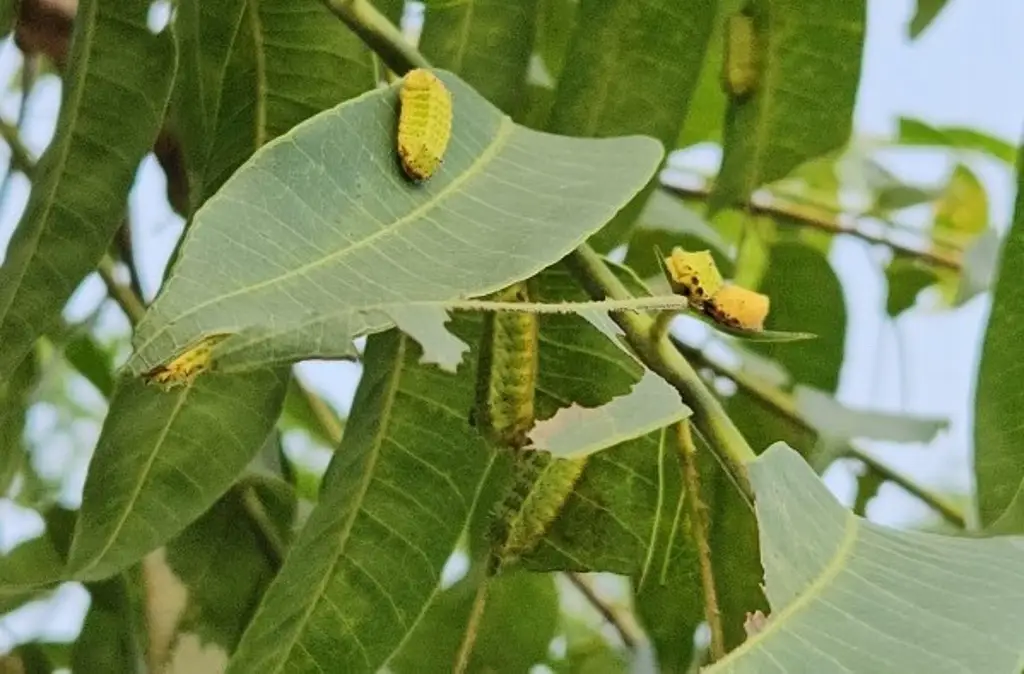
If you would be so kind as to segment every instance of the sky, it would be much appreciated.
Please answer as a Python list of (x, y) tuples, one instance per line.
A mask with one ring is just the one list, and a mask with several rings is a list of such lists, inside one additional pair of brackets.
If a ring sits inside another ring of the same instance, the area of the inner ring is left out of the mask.
[[(872, 260), (880, 251), (858, 239), (837, 238), (830, 258), (845, 288), (849, 326), (839, 399), (852, 406), (949, 418), (951, 426), (929, 445), (912, 446), (862, 443), (896, 468), (941, 491), (965, 492), (971, 489), (971, 395), (990, 299), (983, 295), (954, 311), (937, 310), (926, 295), (894, 324), (884, 318), (886, 285)], [(893, 136), (899, 116), (914, 117), (936, 126), (970, 126), (1016, 144), (1024, 131), (1024, 89), (1018, 77), (1024, 58), (1024, 40), (1018, 39), (1024, 23), (1024, 3), (1007, 0), (952, 0), (937, 20), (912, 44), (906, 40), (906, 26), (914, 11), (914, 0), (869, 0), (867, 44), (855, 118), (855, 134), (874, 137)], [(55, 409), (37, 405), (30, 417), (29, 440), (46, 446), (45, 470), (62, 479), (62, 503), (78, 505), (90, 448), (99, 433), (103, 401), (82, 383), (74, 389), (82, 405), (96, 416), (65, 423)], [(154, 296), (168, 257), (183, 225), (165, 202), (163, 174), (151, 156), (142, 164), (130, 202), (138, 258), (147, 300)], [(34, 603), (0, 620), (0, 653), (39, 632), (58, 640), (72, 636), (88, 603), (87, 592), (75, 584), (66, 584), (52, 601)], [(353, 363), (301, 364), (302, 378), (341, 411), (347, 411), (358, 380), (359, 366)], [(24, 141), (37, 156), (45, 148), (56, 121), (60, 82), (51, 77), (39, 82), (30, 99)], [(989, 192), (992, 224), (1004, 232), (1010, 221), (1014, 191), (1012, 171), (1003, 163), (974, 158), (968, 163), (981, 175)], [(885, 485), (867, 512), (872, 520), (898, 526), (913, 525), (930, 516), (927, 508), (892, 485)], [(885, 164), (903, 177), (924, 182), (943, 180), (954, 165), (942, 152), (887, 153)], [(7, 501), (0, 498), (0, 553), (40, 526)], [(28, 183), (18, 175), (0, 207), (0, 256), (27, 200)], [(81, 284), (65, 314), (71, 320), (89, 315), (106, 293), (95, 275)], [(826, 475), (826, 483), (843, 502), (851, 503), (854, 485), (849, 466), (838, 465)], [(18, 69), (17, 51), (8, 40), (0, 46), (0, 81), (8, 82)], [(109, 302), (101, 318), (101, 331), (125, 334), (129, 325)], [(21, 98), (16, 93), (0, 97), (0, 116), (13, 121)], [(324, 463), (327, 455), (299, 442), (291, 450)], [(6, 163), (7, 147), (1, 146), (0, 167)]]

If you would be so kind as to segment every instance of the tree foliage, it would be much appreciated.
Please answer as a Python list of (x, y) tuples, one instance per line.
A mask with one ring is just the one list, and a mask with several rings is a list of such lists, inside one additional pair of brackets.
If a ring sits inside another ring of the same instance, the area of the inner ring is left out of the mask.
[[(975, 130), (901, 118), (894, 138), (866, 143), (853, 124), (866, 41), (867, 1), (551, 0), (422, 3), (422, 14), (399, 0), (177, 1), (163, 26), (150, 0), (19, 1), (0, 8), (0, 31), (18, 50), (22, 70), (9, 87), (28, 97), (47, 68), (62, 83), (56, 130), (38, 160), (24, 143), (25, 118), (0, 124), (11, 158), (0, 201), (22, 173), (31, 189), (0, 268), (0, 493), (36, 523), (0, 511), (0, 590), (4, 621), (75, 582), (88, 591), (88, 608), (70, 644), (28, 635), (0, 656), (3, 671), (148, 672), (525, 672), (540, 664), (556, 672), (903, 672), (1015, 673), (1024, 659), (1024, 475), (1018, 345), (1024, 289), (1024, 178), (1008, 234), (996, 226), (980, 158), (1008, 171), (1024, 162), (1016, 145)], [(974, 393), (974, 512), (895, 469), (866, 443), (927, 444), (947, 427), (946, 419), (846, 405), (839, 390), (855, 319), (835, 256), (839, 239), (886, 251), (869, 265), (887, 284), (877, 315), (892, 328), (927, 294), (945, 312), (991, 291), (992, 301)], [(451, 133), (440, 169), (427, 180), (409, 180), (397, 156), (395, 136), (404, 74), (430, 67), (453, 99)], [(486, 379), (508, 405), (528, 394), (531, 433), (506, 445), (481, 432), (482, 375), (497, 372), (491, 349), (530, 348), (486, 321), (511, 310), (536, 330), (536, 352), (518, 354), (526, 366)], [(675, 249), (708, 250), (730, 291), (771, 302), (764, 332), (727, 324), (752, 306), (691, 294), (685, 303), (658, 257)], [(172, 207), (184, 225), (164, 270), (139, 252), (137, 186), (151, 152), (166, 179), (166, 194), (149, 194), (140, 208)], [(939, 531), (886, 528), (864, 513), (889, 482), (934, 510)], [(310, 360), (359, 363), (351, 409), (338, 411), (301, 374)], [(922, 185), (885, 167), (878, 148), (938, 150), (952, 160), (942, 184)], [(84, 479), (70, 499), (46, 465), (40, 418), (69, 445), (82, 445)], [(532, 537), (515, 560), (497, 560), (494, 537), (515, 514)], [(687, 153), (706, 143), (721, 145), (722, 163), (713, 179), (685, 169)], [(850, 510), (826, 489), (822, 474), (855, 466)], [(72, 310), (97, 276), (110, 300), (82, 321)], [(906, 32), (917, 39), (948, 3), (921, 0)], [(923, 205), (929, 225), (908, 243), (903, 214)], [(142, 273), (164, 277), (154, 298), (142, 293)], [(526, 301), (494, 300), (509, 287)]]

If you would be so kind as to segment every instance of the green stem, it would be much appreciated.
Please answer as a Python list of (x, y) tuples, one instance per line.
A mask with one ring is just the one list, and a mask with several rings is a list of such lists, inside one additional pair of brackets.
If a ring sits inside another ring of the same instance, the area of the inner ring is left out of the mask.
[(484, 575), (476, 592), (464, 635), (457, 654), (453, 670), (453, 674), (463, 674), (467, 671), (484, 613), (489, 586), (492, 577), (489, 573)]
[(251, 521), (266, 543), (266, 549), (274, 566), (279, 568), (286, 554), (286, 548), (267, 512), (254, 487), (246, 486), (241, 495), (243, 506)]
[[(708, 441), (718, 459), (749, 502), (754, 499), (746, 471), (746, 464), (754, 459), (756, 455), (726, 413), (720, 402), (705, 385), (697, 373), (667, 339), (654, 340), (655, 320), (645, 314), (617, 313), (612, 316), (626, 334), (627, 340), (643, 362), (678, 390), (684, 402), (692, 409), (695, 427)], [(404, 74), (410, 69), (430, 66), (426, 58), (407, 42), (397, 27), (365, 0), (324, 0), (327, 6), (398, 74)], [(629, 300), (632, 295), (593, 249), (584, 243), (566, 259), (578, 279), (594, 299)]]
[(325, 5), (373, 50), (393, 72), (401, 76), (413, 68), (429, 68), (430, 64), (405, 38), (398, 27), (393, 24), (367, 0), (324, 0)]
[(566, 577), (603, 618), (616, 630), (627, 649), (634, 652), (642, 638), (635, 634), (624, 617), (620, 616), (617, 610), (602, 598), (585, 578), (577, 572), (562, 572)]
[(0, 135), (10, 148), (11, 156), (11, 167), (21, 172), (31, 179), (35, 169), (36, 163), (31, 154), (21, 140), (17, 127), (5, 121), (0, 120)]
[(122, 309), (133, 326), (140, 322), (146, 311), (146, 308), (140, 297), (129, 287), (122, 284), (116, 280), (114, 270), (115, 263), (109, 255), (105, 254), (98, 265), (97, 270), (107, 287), (108, 293)]
[[(610, 316), (625, 333), (627, 340), (641, 361), (675, 388), (692, 411), (693, 423), (715, 453), (716, 457), (743, 493), (752, 501), (754, 496), (747, 475), (746, 464), (754, 460), (756, 455), (726, 412), (717, 397), (709, 390), (696, 371), (668, 339), (653, 340), (652, 336), (657, 330), (657, 321), (646, 314), (616, 313)], [(592, 248), (585, 244), (566, 258), (566, 263), (594, 299), (627, 299), (632, 295)]]

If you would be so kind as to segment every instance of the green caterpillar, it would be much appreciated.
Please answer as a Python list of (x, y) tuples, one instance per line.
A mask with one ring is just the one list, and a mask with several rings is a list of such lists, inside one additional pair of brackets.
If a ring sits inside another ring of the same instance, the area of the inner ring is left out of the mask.
[(441, 164), (451, 136), (452, 118), (452, 103), (451, 94), (440, 79), (427, 69), (413, 69), (405, 75), (400, 93), (400, 108), (397, 147), (404, 171), (413, 180), (419, 182), (430, 178)]
[[(539, 328), (537, 315), (526, 312), (488, 312), (485, 316), (477, 373), (477, 403), (469, 419), (493, 446), (511, 453), (512, 464), (510, 481), (493, 517), (491, 530), (492, 544), (491, 572), (496, 571), (534, 548), (547, 532), (572, 492), (585, 464), (585, 460), (554, 459), (550, 453), (527, 448), (530, 433), (535, 421), (535, 390), (539, 361)], [(532, 294), (529, 282), (520, 282), (503, 289), (489, 299), (503, 302), (530, 302)]]
[(744, 97), (756, 90), (760, 77), (760, 54), (758, 37), (753, 17), (741, 12), (728, 17), (725, 26), (725, 45), (722, 75), (723, 84), (727, 93), (736, 98)]

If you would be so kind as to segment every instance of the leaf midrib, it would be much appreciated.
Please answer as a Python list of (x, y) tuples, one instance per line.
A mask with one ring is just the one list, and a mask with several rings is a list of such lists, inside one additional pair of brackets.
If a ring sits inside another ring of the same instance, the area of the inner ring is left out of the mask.
[[(136, 353), (141, 353), (174, 325), (210, 306), (239, 296), (252, 293), (266, 287), (282, 283), (292, 278), (304, 276), (321, 267), (341, 259), (374, 243), (381, 238), (392, 234), (401, 227), (416, 220), (423, 214), (432, 210), (442, 201), (457, 191), (462, 184), (479, 174), (483, 165), (489, 164), (506, 145), (515, 128), (510, 118), (503, 116), (495, 137), (468, 169), (455, 178), (442, 190), (419, 206), (390, 224), (349, 246), (340, 249), (328, 255), (267, 280), (250, 285), (192, 305), (189, 309), (170, 320), (136, 348)], [(207, 205), (219, 198), (215, 196), (208, 201)], [(173, 277), (168, 284), (174, 281)]]

